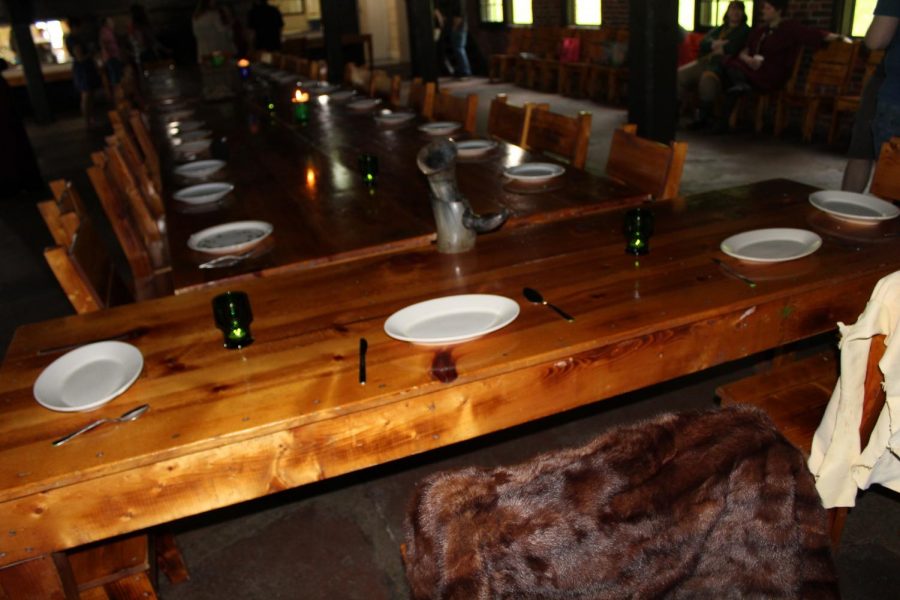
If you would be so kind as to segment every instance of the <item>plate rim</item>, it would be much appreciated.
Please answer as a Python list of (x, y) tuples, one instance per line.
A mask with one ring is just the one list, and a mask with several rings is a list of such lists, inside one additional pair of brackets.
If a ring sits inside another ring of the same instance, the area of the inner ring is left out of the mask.
[(185, 170), (184, 167), (188, 167), (192, 165), (197, 166), (205, 162), (207, 167), (215, 167), (215, 169), (206, 174), (211, 174), (223, 168), (227, 163), (220, 159), (213, 159), (203, 159), (192, 161), (178, 165), (173, 170), (174, 173), (181, 176), (192, 177), (199, 177), (204, 176), (189, 170)]
[[(205, 228), (190, 235), (187, 241), (188, 248), (196, 251), (211, 254), (217, 254), (235, 252), (251, 247), (261, 242), (269, 236), (274, 230), (274, 226), (266, 221), (256, 220), (240, 220), (216, 225)], [(197, 247), (197, 239), (202, 235), (208, 235), (215, 230), (233, 228), (240, 225), (251, 226), (258, 226), (265, 230), (265, 234), (261, 237), (251, 242), (219, 248), (210, 249)]]
[[(861, 222), (873, 224), (882, 221), (890, 220), (900, 216), (900, 209), (893, 204), (873, 195), (846, 191), (842, 190), (820, 190), (810, 194), (809, 201), (815, 208), (832, 216), (841, 220), (856, 222)], [(822, 198), (827, 194), (836, 194), (869, 200), (894, 210), (896, 213), (892, 215), (887, 215), (883, 213), (877, 216), (853, 215), (849, 215), (829, 208), (822, 204)]]
[[(533, 181), (549, 179), (560, 176), (565, 173), (565, 167), (556, 163), (542, 162), (527, 162), (516, 165), (504, 167), (503, 174), (510, 179), (524, 181)], [(544, 166), (548, 167), (552, 170), (558, 172), (541, 175), (521, 175), (511, 172), (515, 169), (528, 166), (529, 167), (540, 166)]]
[[(140, 376), (143, 371), (144, 359), (142, 352), (136, 346), (117, 340), (106, 340), (97, 342), (86, 344), (70, 351), (57, 358), (43, 369), (36, 379), (32, 387), (32, 394), (36, 402), (43, 407), (58, 412), (85, 412), (102, 406), (127, 391)], [(71, 362), (74, 356), (88, 353), (100, 346), (113, 347), (119, 348), (121, 352), (129, 354), (131, 359), (136, 361), (134, 371), (121, 386), (106, 396), (81, 406), (73, 407), (53, 405), (39, 396), (38, 391), (39, 383), (49, 377), (48, 372), (52, 373), (52, 369), (61, 369), (64, 361)]]
[(218, 196), (216, 199), (220, 198), (234, 190), (236, 186), (229, 182), (208, 182), (191, 185), (181, 188), (173, 193), (173, 198), (178, 201), (189, 204), (202, 204), (207, 202), (211, 202), (214, 200), (199, 200), (205, 196), (188, 198), (179, 197), (179, 195), (186, 191), (198, 188), (205, 187), (220, 188), (205, 195), (206, 196)]
[(462, 123), (454, 121), (433, 121), (435, 122), (426, 123), (419, 126), (418, 130), (428, 133), (436, 133), (445, 132), (445, 130), (454, 131), (462, 127)]
[[(439, 344), (458, 343), (475, 339), (503, 328), (510, 324), (519, 316), (521, 308), (517, 301), (510, 297), (497, 294), (487, 294), (476, 293), (472, 294), (457, 294), (432, 298), (408, 305), (394, 312), (385, 319), (383, 327), (386, 334), (393, 339), (411, 343), (432, 345)], [(475, 334), (469, 334), (436, 338), (426, 338), (406, 336), (390, 329), (391, 323), (402, 317), (402, 313), (416, 309), (428, 304), (438, 304), (472, 298), (490, 298), (505, 304), (511, 311), (510, 316), (491, 327)]]
[[(809, 230), (800, 228), (779, 227), (777, 228), (763, 228), (746, 231), (731, 235), (720, 242), (719, 249), (727, 255), (746, 262), (763, 263), (773, 263), (786, 262), (806, 257), (814, 253), (822, 246), (823, 240), (817, 233)], [(726, 247), (729, 241), (741, 236), (745, 236), (751, 234), (760, 234), (770, 232), (799, 232), (807, 236), (811, 236), (812, 242), (803, 253), (785, 258), (758, 258), (748, 257)]]

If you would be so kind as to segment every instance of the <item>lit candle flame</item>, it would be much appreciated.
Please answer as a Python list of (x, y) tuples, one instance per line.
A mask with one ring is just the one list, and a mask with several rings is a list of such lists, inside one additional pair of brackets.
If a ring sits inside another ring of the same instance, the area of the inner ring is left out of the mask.
[(294, 95), (292, 99), (292, 103), (306, 103), (309, 99), (309, 94), (304, 92), (299, 88), (294, 90)]
[(241, 68), (246, 68), (250, 66), (250, 61), (245, 58), (242, 58), (237, 61), (237, 66)]
[(312, 189), (316, 187), (316, 174), (312, 167), (307, 167), (306, 172), (306, 179), (307, 187)]

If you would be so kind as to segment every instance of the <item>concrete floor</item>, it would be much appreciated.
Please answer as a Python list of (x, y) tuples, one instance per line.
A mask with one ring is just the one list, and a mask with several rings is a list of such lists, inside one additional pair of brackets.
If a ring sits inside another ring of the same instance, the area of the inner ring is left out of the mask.
[[(747, 361), (604, 402), (549, 419), (448, 448), (174, 523), (173, 527), (191, 573), (191, 581), (173, 587), (161, 578), (161, 596), (168, 600), (318, 598), (363, 599), (406, 598), (406, 589), (398, 549), (403, 537), (402, 518), (413, 483), (428, 473), (453, 466), (511, 464), (548, 449), (577, 445), (609, 427), (669, 410), (713, 405), (715, 386), (751, 372), (754, 361)], [(838, 188), (845, 159), (839, 150), (801, 143), (792, 133), (782, 140), (742, 133), (718, 136), (679, 132), (679, 138), (690, 143), (681, 192), (693, 193), (775, 177), (785, 177), (831, 189)], [(50, 240), (33, 205), (41, 194), (25, 194), (0, 201), (0, 290), (0, 355), (4, 352), (15, 326), (72, 312), (40, 255)], [(893, 598), (900, 584), (900, 503), (896, 494), (874, 490), (862, 495), (848, 522), (837, 561), (844, 599)], [(82, 171), (90, 163), (89, 152), (102, 146), (102, 131), (87, 132), (78, 117), (70, 115), (49, 126), (28, 126), (45, 178), (73, 177), (80, 190), (90, 189)], [(554, 111), (570, 114), (587, 109), (594, 114), (588, 169), (602, 174), (612, 128), (625, 121), (625, 111), (473, 79), (448, 85), (457, 93), (479, 93), (479, 128), (483, 132), (490, 97), (499, 92), (509, 93), (510, 102), (547, 101)], [(92, 210), (99, 212), (94, 198), (87, 196)]]

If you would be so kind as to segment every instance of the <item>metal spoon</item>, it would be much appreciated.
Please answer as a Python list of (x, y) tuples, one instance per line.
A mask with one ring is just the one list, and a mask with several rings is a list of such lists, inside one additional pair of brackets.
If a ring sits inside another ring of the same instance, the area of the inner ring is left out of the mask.
[(125, 422), (136, 420), (150, 408), (150, 404), (144, 404), (129, 410), (117, 418), (102, 418), (94, 421), (80, 429), (69, 434), (52, 442), (52, 446), (59, 446), (78, 436), (106, 423)]
[(569, 322), (573, 322), (575, 318), (570, 315), (555, 305), (545, 300), (540, 292), (532, 288), (526, 287), (523, 290), (523, 294), (526, 299), (533, 303), (545, 305), (552, 309)]

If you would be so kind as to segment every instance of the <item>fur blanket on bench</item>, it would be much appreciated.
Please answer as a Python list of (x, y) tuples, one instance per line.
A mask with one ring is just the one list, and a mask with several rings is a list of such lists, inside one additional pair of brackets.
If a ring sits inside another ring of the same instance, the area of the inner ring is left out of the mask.
[(801, 452), (783, 438), (763, 412), (742, 406), (723, 409), (667, 415), (604, 433), (584, 447), (545, 453), (519, 466), (492, 468), (470, 468), (433, 474), (417, 485), (407, 520), (406, 570), (413, 599), (486, 600), (648, 598), (838, 598), (824, 511)]

